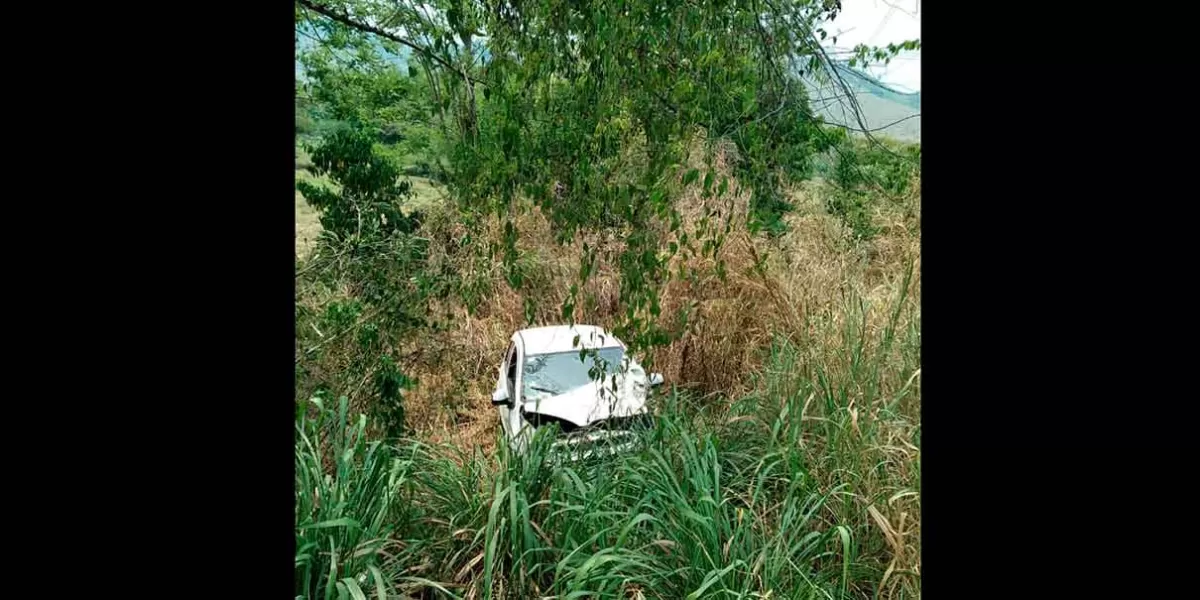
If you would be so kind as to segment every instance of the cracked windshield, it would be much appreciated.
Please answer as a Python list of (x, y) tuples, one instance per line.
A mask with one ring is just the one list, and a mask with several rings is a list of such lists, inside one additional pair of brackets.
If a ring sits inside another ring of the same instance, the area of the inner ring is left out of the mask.
[(604, 368), (606, 374), (615, 374), (622, 364), (623, 352), (622, 348), (608, 348), (584, 354), (582, 362), (578, 351), (527, 356), (523, 377), (523, 388), (524, 396), (529, 399), (539, 399), (563, 394), (572, 390), (589, 384), (592, 380), (590, 373), (597, 367)]

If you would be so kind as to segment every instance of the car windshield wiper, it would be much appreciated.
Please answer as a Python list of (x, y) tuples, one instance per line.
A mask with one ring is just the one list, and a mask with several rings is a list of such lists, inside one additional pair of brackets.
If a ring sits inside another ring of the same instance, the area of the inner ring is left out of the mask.
[(553, 395), (557, 395), (561, 393), (556, 390), (533, 385), (528, 386), (531, 390), (538, 391), (546, 393)]

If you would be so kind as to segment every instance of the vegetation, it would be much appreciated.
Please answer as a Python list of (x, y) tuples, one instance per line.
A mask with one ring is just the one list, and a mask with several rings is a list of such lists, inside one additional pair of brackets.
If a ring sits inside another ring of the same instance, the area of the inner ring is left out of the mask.
[[(434, 593), (457, 597), (649, 597), (653, 598), (774, 597), (801, 598), (899, 596), (919, 586), (916, 532), (905, 527), (918, 519), (919, 465), (914, 459), (919, 445), (910, 396), (915, 380), (891, 381), (882, 366), (892, 357), (886, 343), (866, 348), (853, 341), (851, 370), (803, 373), (801, 353), (787, 342), (775, 345), (755, 391), (721, 412), (677, 392), (660, 399), (658, 426), (645, 432), (638, 452), (586, 465), (566, 465), (551, 460), (543, 434), (525, 456), (511, 456), (502, 444), (494, 455), (465, 455), (460, 449), (406, 441), (395, 446), (365, 442), (363, 421), (349, 421), (344, 400), (337, 415), (328, 409), (298, 421), (297, 466), (297, 593), (315, 598), (385, 583), (376, 595)], [(327, 470), (315, 440), (330, 419), (332, 468)]]
[[(812, 114), (798, 74), (833, 72), (818, 45), (836, 2), (439, 2), (418, 4), (363, 0), (297, 0), (297, 166), (296, 419), (296, 591), (302, 597), (528, 598), (533, 597), (711, 598), (903, 597), (920, 596), (920, 147), (848, 135)], [(614, 331), (672, 384), (653, 400), (658, 419), (633, 454), (571, 466), (554, 461), (543, 438), (523, 457), (508, 454), (487, 397), (508, 335), (523, 325), (592, 322)], [(861, 51), (863, 58), (881, 60), (916, 43)]]

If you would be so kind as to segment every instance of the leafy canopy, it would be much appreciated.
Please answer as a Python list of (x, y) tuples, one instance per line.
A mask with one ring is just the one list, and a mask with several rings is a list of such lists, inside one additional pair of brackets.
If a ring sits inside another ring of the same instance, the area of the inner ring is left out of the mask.
[[(436, 160), (464, 219), (473, 224), (492, 217), (505, 221), (504, 247), (496, 250), (514, 286), (521, 287), (516, 216), (522, 197), (533, 201), (554, 224), (562, 243), (570, 243), (579, 232), (603, 229), (618, 232), (626, 243), (606, 259), (619, 266), (624, 320), (611, 327), (635, 348), (666, 343), (673, 335), (659, 324), (661, 287), (673, 277), (693, 277), (694, 272), (666, 268), (676, 254), (716, 257), (730, 231), (729, 184), (713, 170), (711, 149), (721, 139), (737, 148), (732, 168), (751, 201), (751, 228), (781, 231), (787, 182), (810, 176), (812, 158), (837, 143), (810, 108), (799, 76), (837, 77), (819, 43), (827, 36), (821, 25), (839, 12), (839, 2), (807, 0), (624, 1), (602, 0), (438, 0), (422, 3), (370, 0), (297, 0), (297, 28), (323, 41), (304, 55), (313, 91), (337, 116), (380, 131), (397, 122), (424, 123), (444, 140)], [(681, 225), (680, 203), (688, 187), (699, 187), (704, 219), (690, 230)], [(884, 60), (919, 43), (914, 41), (882, 49), (859, 49), (864, 58)], [(708, 149), (704, 168), (687, 168), (688, 153), (700, 143)], [(586, 249), (578, 283), (586, 282), (597, 256), (595, 249)], [(561, 310), (568, 320), (577, 301), (578, 284)], [(403, 58), (404, 71), (381, 57), (387, 51)]]

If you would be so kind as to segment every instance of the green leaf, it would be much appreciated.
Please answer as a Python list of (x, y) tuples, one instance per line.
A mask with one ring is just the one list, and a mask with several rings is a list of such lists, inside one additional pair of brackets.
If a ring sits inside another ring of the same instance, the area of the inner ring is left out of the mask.
[(333, 539), (330, 537), (330, 566), (326, 584), (325, 597), (328, 600), (333, 597), (335, 590), (337, 567), (337, 562), (338, 554)]
[(355, 600), (366, 600), (366, 597), (356, 580), (352, 578), (343, 578), (342, 581), (348, 590), (351, 597)]
[(361, 528), (359, 522), (349, 517), (342, 517), (340, 518), (321, 522), (297, 527), (298, 530), (316, 529), (338, 527)]
[(419, 584), (423, 586), (435, 589), (441, 592), (451, 598), (457, 598), (457, 596), (437, 582), (424, 578), (412, 576), (406, 576), (400, 578), (401, 581)]
[(733, 569), (746, 564), (740, 559), (722, 569), (714, 569), (707, 574), (704, 581), (700, 587), (686, 596), (688, 600), (695, 600), (701, 597), (704, 591), (721, 579), (726, 574)]
[(368, 568), (374, 581), (377, 600), (387, 600), (387, 588), (380, 570), (376, 565), (369, 565)]
[(689, 185), (694, 182), (699, 178), (699, 170), (694, 168), (688, 171), (685, 176), (683, 180), (683, 185), (685, 186)]
[(849, 581), (849, 570), (852, 559), (851, 552), (852, 554), (851, 534), (849, 529), (842, 525), (838, 525), (836, 529), (842, 544), (842, 556), (843, 560), (842, 571), (842, 595), (845, 596), (847, 592)]

